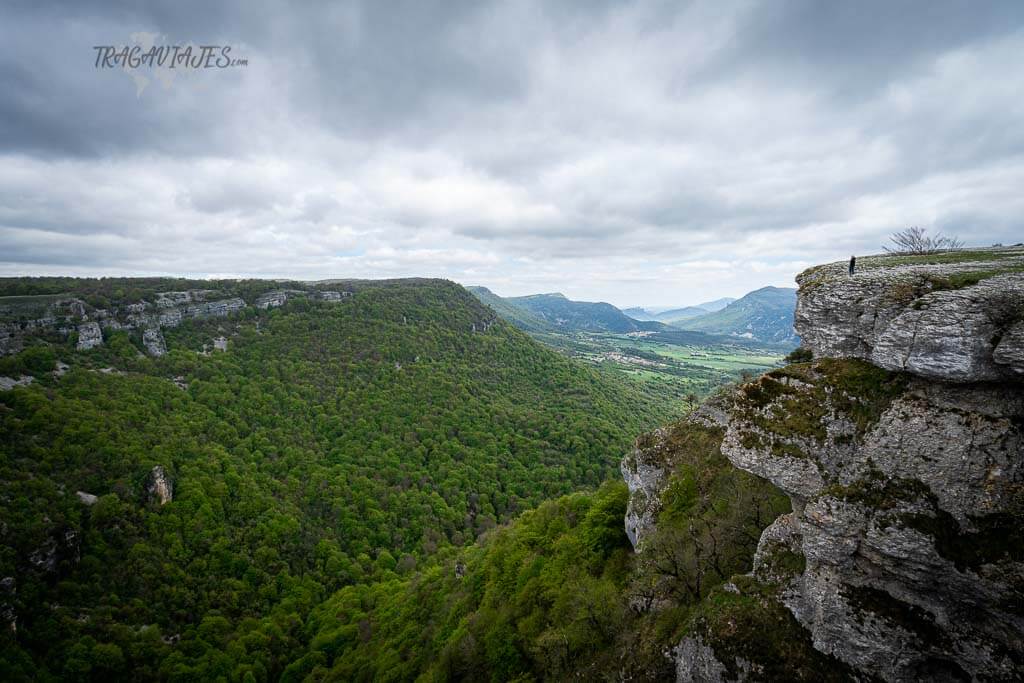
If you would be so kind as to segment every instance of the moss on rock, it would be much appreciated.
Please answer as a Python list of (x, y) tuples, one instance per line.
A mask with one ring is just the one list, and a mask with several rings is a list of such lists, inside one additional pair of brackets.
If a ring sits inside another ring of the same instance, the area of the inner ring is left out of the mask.
[(814, 649), (810, 635), (778, 599), (776, 586), (759, 583), (747, 575), (732, 577), (730, 589), (721, 588), (713, 592), (694, 611), (687, 629), (690, 635), (701, 638), (714, 650), (716, 658), (724, 665), (731, 679), (740, 677), (742, 660), (751, 664), (745, 679), (759, 681), (849, 681), (853, 676), (849, 667), (833, 657)]

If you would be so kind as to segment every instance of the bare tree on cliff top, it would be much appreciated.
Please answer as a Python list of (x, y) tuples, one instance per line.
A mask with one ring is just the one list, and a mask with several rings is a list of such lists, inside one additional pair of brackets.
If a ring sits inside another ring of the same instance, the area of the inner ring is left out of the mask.
[(889, 254), (910, 255), (917, 255), (932, 254), (947, 251), (956, 251), (964, 247), (963, 241), (953, 237), (946, 237), (940, 234), (933, 236), (928, 235), (926, 229), (914, 226), (895, 233), (890, 237), (895, 247), (884, 247)]

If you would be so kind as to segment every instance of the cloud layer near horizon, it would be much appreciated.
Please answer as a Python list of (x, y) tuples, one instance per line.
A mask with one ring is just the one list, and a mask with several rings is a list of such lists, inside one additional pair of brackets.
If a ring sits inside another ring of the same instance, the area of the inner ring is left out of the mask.
[[(4, 11), (0, 110), (0, 274), (253, 276), (290, 278), (440, 276), (510, 295), (557, 290), (575, 298), (630, 304), (679, 305), (774, 285), (786, 286), (807, 265), (880, 250), (890, 232), (916, 223), (979, 244), (1021, 241), (1024, 172), (1024, 3), (825, 3), (809, 2), (576, 3), (345, 3), (292, 7), (238, 2), (211, 9), (204, 3), (179, 2), (144, 11), (131, 2), (14, 3)], [(93, 45), (125, 45), (139, 32), (159, 33), (158, 43), (228, 44), (249, 66), (179, 76), (167, 86), (144, 68), (145, 89), (125, 71), (95, 69)]]

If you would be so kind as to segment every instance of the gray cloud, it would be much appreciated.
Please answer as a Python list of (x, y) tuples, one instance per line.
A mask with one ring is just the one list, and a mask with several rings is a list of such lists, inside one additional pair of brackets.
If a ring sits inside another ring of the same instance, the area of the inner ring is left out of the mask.
[[(240, 1), (219, 4), (106, 2), (9, 3), (1, 29), (0, 88), (0, 274), (27, 273), (240, 275), (306, 277), (430, 275), (483, 284), (509, 295), (542, 290), (617, 303), (683, 304), (770, 284), (789, 285), (795, 272), (812, 263), (880, 249), (890, 231), (915, 223), (962, 235), (974, 244), (1019, 241), (1024, 177), (1024, 83), (1014, 67), (1024, 61), (1024, 6), (1017, 2), (818, 3), (809, 1), (666, 2), (558, 4), (537, 2), (263, 3), (258, 11)], [(94, 69), (92, 45), (128, 43), (136, 32), (154, 32), (170, 43), (230, 44), (250, 65), (164, 80), (149, 72), (143, 91), (128, 72)]]

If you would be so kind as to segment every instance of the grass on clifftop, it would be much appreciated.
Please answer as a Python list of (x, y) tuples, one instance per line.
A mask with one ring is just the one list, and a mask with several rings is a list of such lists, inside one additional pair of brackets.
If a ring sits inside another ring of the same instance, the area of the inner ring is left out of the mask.
[[(1010, 247), (975, 249), (966, 249), (958, 251), (919, 255), (901, 254), (880, 254), (856, 257), (856, 273), (908, 266), (933, 266), (979, 263), (991, 263), (992, 265), (967, 272), (955, 273), (948, 277), (963, 280), (959, 287), (944, 287), (948, 289), (968, 286), (988, 277), (1009, 272), (1020, 272), (1024, 266), (1024, 247), (1015, 246)], [(797, 279), (802, 282), (803, 286), (828, 279), (847, 276), (847, 261), (841, 261), (811, 267), (799, 275)]]

